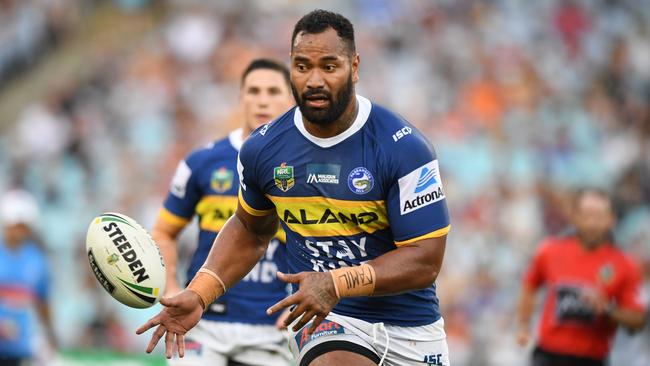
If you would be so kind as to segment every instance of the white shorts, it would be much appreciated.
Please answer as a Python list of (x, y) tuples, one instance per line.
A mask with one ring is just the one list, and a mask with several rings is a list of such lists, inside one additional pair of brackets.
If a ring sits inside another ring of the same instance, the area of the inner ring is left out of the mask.
[(293, 332), (289, 326), (289, 348), (300, 366), (306, 366), (317, 357), (329, 351), (338, 350), (345, 350), (364, 355), (379, 365), (388, 366), (450, 366), (449, 354), (444, 327), (444, 322), (442, 318), (432, 324), (414, 327), (406, 327), (367, 322), (354, 318), (330, 313), (313, 334), (309, 337), (306, 332), (311, 322), (297, 332)]
[(247, 365), (264, 366), (286, 366), (291, 365), (291, 355), (288, 349), (286, 339), (286, 333), (281, 331), (270, 325), (254, 325), (238, 323), (218, 322), (203, 319), (186, 334), (185, 340), (186, 348), (184, 358), (179, 358), (177, 354), (168, 362), (168, 366), (227, 366), (230, 359)]

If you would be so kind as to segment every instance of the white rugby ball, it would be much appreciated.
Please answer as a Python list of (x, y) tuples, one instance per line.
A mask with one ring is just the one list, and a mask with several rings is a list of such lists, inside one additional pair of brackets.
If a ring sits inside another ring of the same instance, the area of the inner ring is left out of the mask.
[(144, 228), (128, 216), (117, 213), (105, 213), (93, 219), (87, 231), (86, 246), (90, 267), (99, 282), (110, 295), (125, 305), (136, 308), (147, 308), (157, 303), (164, 293), (166, 282), (166, 270), (161, 256), (158, 247)]

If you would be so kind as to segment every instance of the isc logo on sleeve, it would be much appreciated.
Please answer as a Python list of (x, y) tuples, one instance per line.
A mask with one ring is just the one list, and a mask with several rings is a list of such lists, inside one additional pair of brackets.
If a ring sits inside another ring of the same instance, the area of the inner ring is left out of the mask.
[(433, 160), (418, 168), (398, 180), (400, 195), (400, 213), (403, 215), (421, 208), (439, 201), (445, 198), (439, 173), (438, 160)]

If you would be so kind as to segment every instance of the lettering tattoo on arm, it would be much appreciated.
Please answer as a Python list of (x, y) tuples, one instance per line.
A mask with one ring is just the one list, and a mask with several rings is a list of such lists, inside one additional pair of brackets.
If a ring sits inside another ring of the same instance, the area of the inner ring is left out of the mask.
[(376, 283), (376, 276), (374, 268), (368, 264), (364, 264), (360, 266), (342, 268), (331, 271), (333, 281), (335, 285), (336, 293), (339, 298), (345, 297), (364, 296), (372, 295), (374, 291)]

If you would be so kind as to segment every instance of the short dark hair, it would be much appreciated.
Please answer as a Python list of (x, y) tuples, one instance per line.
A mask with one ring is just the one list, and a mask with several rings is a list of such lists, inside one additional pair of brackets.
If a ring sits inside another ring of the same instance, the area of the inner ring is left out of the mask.
[(303, 16), (296, 24), (294, 28), (291, 40), (291, 48), (293, 51), (293, 46), (296, 36), (301, 32), (312, 34), (322, 33), (331, 27), (336, 31), (338, 36), (344, 41), (351, 56), (356, 53), (354, 34), (354, 29), (352, 23), (346, 18), (340, 14), (320, 9), (317, 9)]
[(241, 85), (243, 86), (246, 78), (252, 71), (260, 69), (264, 69), (273, 70), (281, 73), (288, 87), (291, 88), (289, 69), (287, 67), (284, 63), (268, 58), (259, 58), (253, 60), (248, 66), (243, 73), (241, 77)]

